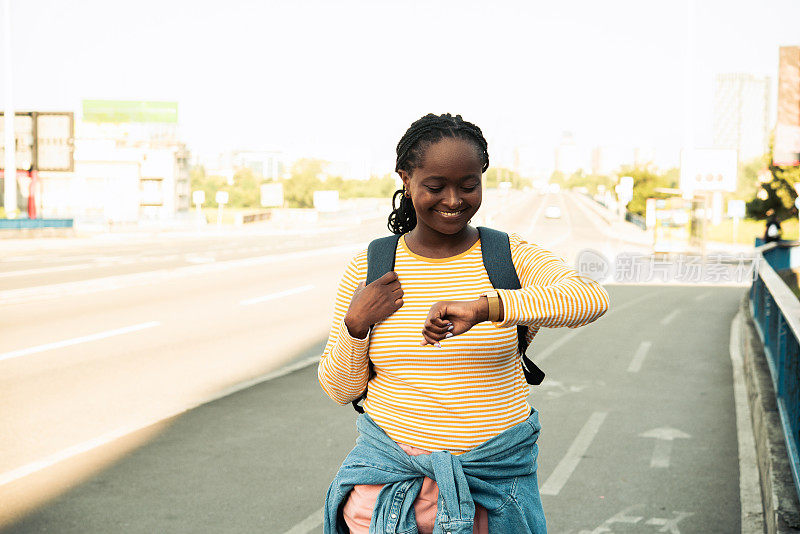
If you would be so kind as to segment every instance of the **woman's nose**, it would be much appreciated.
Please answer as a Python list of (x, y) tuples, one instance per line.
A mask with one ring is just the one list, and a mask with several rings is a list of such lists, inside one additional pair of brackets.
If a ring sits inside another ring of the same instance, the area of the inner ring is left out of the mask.
[(462, 204), (462, 200), (459, 193), (457, 189), (448, 189), (446, 195), (445, 204), (450, 208), (458, 208)]

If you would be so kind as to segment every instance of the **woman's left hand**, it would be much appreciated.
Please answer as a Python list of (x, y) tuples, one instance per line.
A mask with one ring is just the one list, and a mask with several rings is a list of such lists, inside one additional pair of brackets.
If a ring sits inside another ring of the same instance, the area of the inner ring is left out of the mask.
[(487, 298), (483, 297), (473, 301), (442, 301), (434, 303), (430, 309), (422, 331), (423, 340), (420, 345), (424, 346), (429, 344), (439, 346), (439, 342), (444, 339), (467, 332), (477, 323), (487, 320), (488, 316), (488, 305), (481, 305), (486, 303)]

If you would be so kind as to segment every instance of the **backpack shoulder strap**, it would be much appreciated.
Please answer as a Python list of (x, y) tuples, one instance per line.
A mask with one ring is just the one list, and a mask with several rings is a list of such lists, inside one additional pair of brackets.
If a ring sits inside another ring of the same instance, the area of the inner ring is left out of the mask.
[[(520, 289), (521, 285), (512, 260), (510, 245), (510, 239), (507, 233), (485, 227), (478, 227), (481, 241), (481, 247), (483, 262), (492, 285), (496, 289)], [(522, 365), (526, 380), (530, 384), (537, 385), (541, 383), (544, 377), (544, 372), (529, 359), (526, 354), (528, 343), (527, 339), (528, 327), (523, 325), (518, 325), (518, 349), (522, 359)]]
[[(381, 238), (375, 239), (368, 245), (367, 254), (367, 275), (365, 283), (369, 284), (376, 280), (388, 272), (394, 269), (396, 249), (400, 235), (391, 235)], [(367, 394), (366, 388), (363, 393), (351, 403), (356, 412), (360, 413), (364, 413), (364, 409), (359, 403), (365, 399)], [(368, 375), (371, 380), (373, 374), (373, 364), (369, 360), (369, 368)]]
[(400, 235), (392, 235), (386, 237), (375, 239), (368, 245), (367, 254), (367, 273), (366, 284), (371, 283), (390, 271), (394, 269), (396, 249)]
[(521, 285), (512, 261), (509, 236), (504, 232), (484, 227), (478, 227), (481, 241), (481, 247), (483, 262), (493, 287), (497, 289), (520, 289)]

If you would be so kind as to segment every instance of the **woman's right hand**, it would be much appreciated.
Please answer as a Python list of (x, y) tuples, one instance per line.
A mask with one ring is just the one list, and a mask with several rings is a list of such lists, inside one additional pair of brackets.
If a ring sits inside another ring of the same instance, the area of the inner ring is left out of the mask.
[(354, 293), (344, 320), (351, 336), (362, 339), (366, 338), (371, 326), (385, 319), (403, 306), (403, 291), (396, 272), (391, 271), (366, 286), (364, 282), (359, 283)]

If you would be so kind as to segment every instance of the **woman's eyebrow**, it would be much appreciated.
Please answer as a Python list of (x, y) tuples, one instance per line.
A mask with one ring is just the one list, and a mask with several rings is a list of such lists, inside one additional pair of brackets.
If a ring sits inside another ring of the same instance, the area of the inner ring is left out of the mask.
[[(422, 181), (429, 180), (442, 180), (446, 181), (447, 179), (446, 177), (438, 175), (432, 175), (430, 176), (426, 176)], [(460, 181), (471, 179), (480, 179), (480, 174), (469, 174), (457, 179)]]

